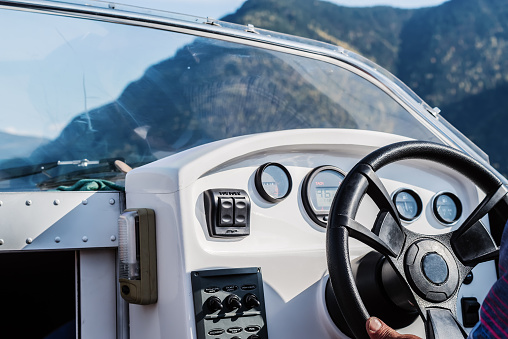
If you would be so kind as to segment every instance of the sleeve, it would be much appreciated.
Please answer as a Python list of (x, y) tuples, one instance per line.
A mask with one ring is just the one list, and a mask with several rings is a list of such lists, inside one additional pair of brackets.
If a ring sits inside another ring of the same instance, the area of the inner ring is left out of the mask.
[(472, 331), (468, 337), (473, 339), (508, 338), (508, 250), (508, 222), (502, 237), (500, 250), (499, 263), (499, 278), (493, 285), (483, 302), (480, 313), (480, 321)]

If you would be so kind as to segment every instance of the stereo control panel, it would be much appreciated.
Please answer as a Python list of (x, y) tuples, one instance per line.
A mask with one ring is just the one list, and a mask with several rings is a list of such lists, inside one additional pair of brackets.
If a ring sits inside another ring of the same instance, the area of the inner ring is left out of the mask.
[(261, 270), (255, 267), (251, 268), (223, 269), (198, 271), (191, 272), (197, 334), (198, 339), (268, 339), (266, 317)]

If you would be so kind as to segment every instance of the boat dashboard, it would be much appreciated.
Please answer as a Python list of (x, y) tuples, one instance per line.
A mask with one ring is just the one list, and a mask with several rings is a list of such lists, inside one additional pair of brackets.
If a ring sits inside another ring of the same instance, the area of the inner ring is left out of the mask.
[[(182, 339), (191, 331), (196, 338), (290, 338), (311, 336), (325, 338), (347, 337), (332, 321), (327, 311), (325, 292), (328, 279), (325, 247), (327, 215), (334, 196), (344, 177), (360, 159), (379, 147), (408, 139), (384, 133), (354, 130), (314, 130), (310, 129), (267, 133), (230, 139), (204, 145), (160, 160), (129, 172), (126, 179), (126, 208), (149, 208), (154, 210), (157, 227), (158, 302), (150, 306), (130, 305), (130, 328), (132, 337), (160, 337), (169, 332)], [(422, 160), (403, 160), (380, 170), (378, 174), (391, 197), (404, 227), (416, 233), (435, 235), (453, 231), (462, 223), (485, 196), (465, 177), (442, 165)], [(463, 322), (461, 299), (474, 297), (480, 304), (496, 278), (496, 270), (492, 261), (474, 267), (471, 281), (462, 285), (458, 296), (457, 318)], [(372, 228), (379, 209), (367, 195), (361, 204), (355, 220)], [(351, 260), (371, 251), (369, 247), (353, 239), (349, 244)], [(424, 335), (422, 323), (418, 320), (400, 331)], [(257, 300), (251, 308), (245, 298), (254, 294)], [(490, 222), (486, 216), (481, 221), (487, 229)], [(155, 321), (157, 326), (146, 326)]]

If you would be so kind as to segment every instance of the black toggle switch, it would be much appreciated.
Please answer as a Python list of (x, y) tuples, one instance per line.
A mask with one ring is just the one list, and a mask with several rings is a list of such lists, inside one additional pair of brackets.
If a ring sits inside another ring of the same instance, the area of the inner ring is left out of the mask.
[(474, 327), (479, 320), (479, 313), (480, 305), (475, 297), (464, 297), (461, 299), (462, 313), (462, 318), (464, 327)]
[(210, 296), (206, 301), (206, 305), (211, 314), (217, 311), (220, 311), (223, 307), (221, 300), (218, 297), (214, 296)]
[(233, 311), (241, 308), (242, 306), (240, 299), (236, 294), (230, 294), (227, 298), (226, 296), (225, 303), (226, 305), (229, 310)]
[(258, 307), (260, 306), (260, 302), (255, 294), (248, 294), (246, 296), (245, 294), (244, 300), (246, 307), (249, 309), (253, 308)]

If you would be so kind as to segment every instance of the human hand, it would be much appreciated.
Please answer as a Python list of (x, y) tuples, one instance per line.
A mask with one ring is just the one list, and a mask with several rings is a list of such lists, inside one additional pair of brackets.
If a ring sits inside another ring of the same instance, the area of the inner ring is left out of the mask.
[(398, 333), (376, 317), (372, 317), (367, 320), (366, 325), (366, 329), (370, 339), (422, 339), (419, 337), (414, 335), (406, 334), (400, 334)]

